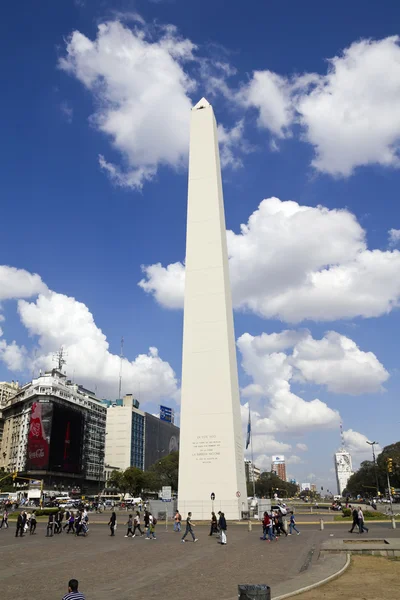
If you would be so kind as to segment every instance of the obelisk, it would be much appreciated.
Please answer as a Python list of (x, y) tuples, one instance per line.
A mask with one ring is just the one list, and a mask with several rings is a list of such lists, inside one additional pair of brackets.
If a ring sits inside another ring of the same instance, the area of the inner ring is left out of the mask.
[(186, 257), (186, 271), (184, 309), (180, 449), (178, 507), (182, 514), (191, 511), (194, 518), (209, 518), (211, 510), (222, 510), (228, 519), (236, 519), (248, 508), (244, 467), (243, 443), (233, 317), (220, 163), (216, 123), (212, 106), (203, 98), (191, 110)]

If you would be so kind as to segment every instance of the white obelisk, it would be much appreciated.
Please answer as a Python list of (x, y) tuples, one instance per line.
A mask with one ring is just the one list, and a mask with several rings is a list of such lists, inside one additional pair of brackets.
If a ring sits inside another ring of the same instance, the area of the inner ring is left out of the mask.
[[(185, 287), (180, 448), (178, 507), (182, 514), (191, 511), (194, 518), (209, 518), (211, 510), (222, 510), (228, 519), (236, 519), (248, 508), (244, 467), (243, 445), (233, 317), (220, 163), (216, 123), (212, 107), (204, 98), (192, 109), (191, 115)], [(211, 500), (211, 494), (215, 494), (215, 501)]]

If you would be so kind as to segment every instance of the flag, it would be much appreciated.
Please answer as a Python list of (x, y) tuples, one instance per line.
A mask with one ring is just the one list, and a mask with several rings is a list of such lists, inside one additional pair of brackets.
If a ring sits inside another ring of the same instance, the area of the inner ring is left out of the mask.
[(247, 449), (250, 443), (251, 431), (251, 422), (250, 411), (250, 407), (249, 410), (249, 414), (247, 430), (246, 446), (246, 450)]

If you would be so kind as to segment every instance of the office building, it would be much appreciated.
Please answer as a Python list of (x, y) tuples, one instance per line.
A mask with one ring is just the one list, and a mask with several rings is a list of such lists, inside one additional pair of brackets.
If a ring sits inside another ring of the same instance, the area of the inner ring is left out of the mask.
[(106, 409), (93, 392), (68, 380), (59, 368), (38, 377), (20, 388), (3, 409), (4, 429), (0, 457), (0, 465), (10, 472), (17, 472), (22, 476), (32, 477), (43, 480), (45, 486), (85, 490), (89, 493), (97, 491), (103, 479), (106, 424)]
[(103, 403), (107, 406), (107, 414), (105, 462), (109, 465), (114, 465), (123, 471), (131, 466), (146, 470), (152, 466), (156, 461), (172, 452), (179, 450), (179, 428), (172, 423), (140, 410), (138, 401), (128, 394), (122, 400), (110, 401), (104, 399)]
[(282, 455), (277, 455), (272, 457), (271, 470), (271, 472), (275, 473), (281, 480), (286, 481), (286, 470), (285, 457)]
[(260, 477), (261, 473), (261, 469), (256, 466), (251, 460), (245, 460), (245, 469), (246, 481), (247, 483), (252, 482), (256, 482)]
[(9, 400), (16, 394), (19, 389), (19, 385), (18, 382), (11, 381), (13, 382), (0, 382), (0, 448), (1, 448), (4, 426), (3, 409)]
[(342, 447), (339, 451), (334, 454), (334, 462), (337, 484), (338, 495), (342, 495), (343, 491), (346, 489), (347, 483), (349, 479), (353, 473), (352, 468), (352, 461), (350, 453), (343, 448)]

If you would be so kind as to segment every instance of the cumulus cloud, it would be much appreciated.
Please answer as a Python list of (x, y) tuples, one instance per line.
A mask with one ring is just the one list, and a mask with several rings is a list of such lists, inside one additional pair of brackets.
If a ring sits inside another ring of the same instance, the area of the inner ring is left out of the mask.
[[(366, 443), (369, 441), (373, 441), (368, 438), (363, 434), (351, 429), (343, 432), (346, 448), (350, 453), (357, 460), (372, 460), (372, 453), (371, 446)], [(375, 454), (378, 455), (382, 450), (381, 446), (377, 443), (375, 446)]]
[(393, 228), (389, 230), (389, 245), (392, 246), (396, 246), (400, 241), (400, 229), (395, 229)]
[[(0, 339), (0, 358), (11, 372), (54, 368), (53, 355), (62, 345), (68, 354), (67, 367), (70, 377), (74, 372), (75, 380), (90, 387), (97, 386), (99, 394), (113, 398), (117, 397), (120, 366), (120, 357), (110, 352), (106, 336), (96, 324), (93, 316), (87, 306), (74, 298), (49, 290), (38, 275), (9, 267), (0, 266), (0, 281), (5, 282), (6, 286), (0, 286), (1, 298), (18, 299), (18, 310), (21, 322), (37, 343), (36, 351), (29, 353), (25, 347), (18, 345), (16, 341), (9, 343), (4, 339)], [(176, 376), (171, 366), (159, 356), (157, 348), (151, 346), (146, 353), (141, 353), (133, 360), (124, 357), (122, 367), (123, 391), (139, 396), (142, 401), (157, 401), (163, 398), (177, 399), (178, 395)], [(23, 299), (32, 296), (37, 296), (36, 300), (29, 302)], [(3, 333), (0, 329), (0, 338)]]
[[(240, 228), (240, 234), (227, 230), (227, 236), (232, 293), (235, 308), (249, 310), (265, 318), (276, 318), (288, 322), (299, 322), (306, 319), (325, 321), (358, 317), (374, 317), (388, 313), (400, 303), (400, 254), (398, 250), (385, 251), (368, 249), (364, 231), (353, 214), (346, 210), (331, 210), (322, 206), (310, 207), (272, 197), (261, 202), (258, 208)], [(141, 288), (154, 296), (158, 303), (167, 308), (183, 307), (184, 281), (184, 266), (182, 262), (176, 262), (165, 267), (158, 263), (142, 267), (145, 277), (138, 283)]]
[(398, 35), (379, 40), (364, 39), (353, 43), (340, 54), (329, 60), (326, 74), (307, 73), (290, 77), (285, 77), (267, 70), (254, 72), (249, 82), (243, 86), (236, 95), (236, 100), (240, 105), (256, 109), (260, 128), (268, 129), (277, 139), (292, 135), (294, 125), (300, 125), (301, 138), (314, 146), (315, 154), (312, 164), (317, 170), (336, 176), (349, 176), (359, 166), (374, 164), (399, 168), (400, 164), (398, 152), (400, 137), (400, 48)]
[(306, 444), (304, 443), (297, 443), (296, 445), (296, 449), (297, 449), (304, 452), (308, 451), (308, 448)]
[(103, 156), (99, 157), (100, 165), (116, 184), (140, 189), (145, 181), (152, 178), (161, 164), (176, 168), (184, 164), (188, 150), (189, 123), (191, 104), (188, 93), (194, 89), (195, 83), (185, 72), (183, 67), (186, 62), (193, 60), (194, 46), (190, 40), (181, 38), (174, 27), (166, 26), (150, 33), (142, 21), (130, 28), (117, 21), (99, 24), (96, 38), (92, 40), (77, 30), (68, 38), (65, 56), (60, 59), (59, 66), (77, 79), (92, 92), (96, 110), (90, 119), (93, 126), (109, 137), (115, 150), (121, 154), (124, 165), (122, 169)]

